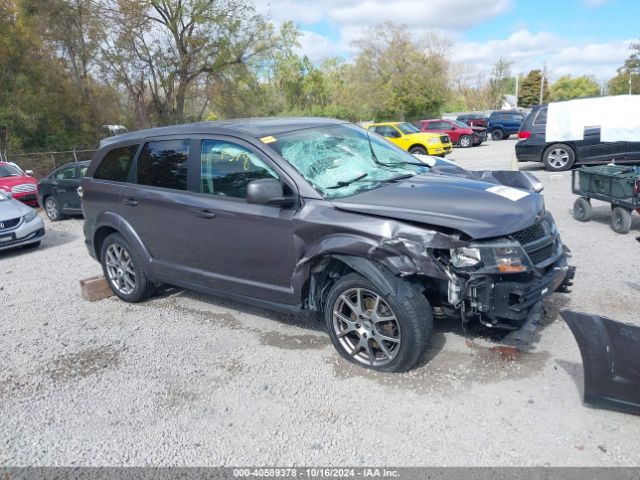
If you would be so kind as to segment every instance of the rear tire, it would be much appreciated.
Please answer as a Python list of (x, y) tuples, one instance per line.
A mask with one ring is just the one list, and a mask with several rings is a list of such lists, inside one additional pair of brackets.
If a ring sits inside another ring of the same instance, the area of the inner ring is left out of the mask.
[(398, 295), (385, 295), (370, 281), (358, 274), (351, 273), (337, 281), (330, 291), (324, 309), (325, 322), (331, 341), (341, 356), (351, 362), (363, 367), (382, 372), (403, 372), (414, 368), (426, 350), (433, 326), (431, 307), (422, 292), (405, 280), (397, 279), (402, 284), (398, 286)]
[(145, 300), (155, 293), (156, 287), (147, 277), (141, 266), (140, 261), (126, 240), (118, 233), (112, 233), (103, 241), (100, 258), (103, 269), (104, 276), (113, 292), (124, 301), (135, 303)]
[(629, 232), (631, 226), (632, 220), (631, 215), (631, 211), (623, 207), (618, 206), (613, 208), (611, 216), (611, 222), (610, 226), (613, 231), (620, 234), (625, 234)]
[(574, 203), (573, 211), (573, 215), (575, 219), (581, 222), (587, 222), (591, 220), (592, 216), (592, 207), (589, 201), (586, 198), (578, 197)]
[(413, 146), (409, 151), (409, 153), (413, 154), (428, 155), (427, 149), (421, 146)]
[(503, 139), (504, 138), (504, 134), (503, 130), (499, 129), (494, 129), (496, 130), (492, 130), (491, 135), (491, 139), (495, 141), (498, 141)]
[(572, 148), (563, 144), (552, 144), (543, 152), (543, 162), (547, 170), (552, 172), (565, 171), (571, 168), (575, 161), (575, 154)]

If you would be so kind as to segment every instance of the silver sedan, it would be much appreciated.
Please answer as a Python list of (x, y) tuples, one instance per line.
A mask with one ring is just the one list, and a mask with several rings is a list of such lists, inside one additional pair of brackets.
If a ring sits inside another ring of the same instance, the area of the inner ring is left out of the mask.
[(10, 195), (0, 192), (0, 251), (20, 246), (30, 246), (35, 247), (39, 245), (45, 234), (44, 224), (36, 210), (11, 197)]

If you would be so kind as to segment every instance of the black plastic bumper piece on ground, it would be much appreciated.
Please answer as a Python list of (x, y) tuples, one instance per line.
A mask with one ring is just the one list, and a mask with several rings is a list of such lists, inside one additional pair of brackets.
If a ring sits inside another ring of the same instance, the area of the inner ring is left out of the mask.
[(604, 317), (563, 310), (560, 314), (571, 330), (578, 344), (583, 361), (584, 377), (584, 402), (596, 407), (640, 415), (640, 327), (612, 320)]

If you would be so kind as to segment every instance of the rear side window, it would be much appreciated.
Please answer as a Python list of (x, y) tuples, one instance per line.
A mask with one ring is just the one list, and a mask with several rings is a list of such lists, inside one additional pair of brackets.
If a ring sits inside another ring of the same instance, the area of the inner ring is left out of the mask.
[(145, 145), (138, 159), (137, 166), (137, 184), (152, 186), (182, 190), (187, 190), (187, 174), (190, 140), (171, 140), (150, 142)]
[(538, 111), (538, 112), (534, 120), (534, 124), (537, 125), (546, 125), (547, 117), (547, 108), (543, 108)]
[(132, 146), (120, 147), (113, 149), (107, 153), (97, 168), (94, 174), (94, 179), (108, 180), (122, 182), (126, 182), (132, 161), (138, 148), (137, 144)]

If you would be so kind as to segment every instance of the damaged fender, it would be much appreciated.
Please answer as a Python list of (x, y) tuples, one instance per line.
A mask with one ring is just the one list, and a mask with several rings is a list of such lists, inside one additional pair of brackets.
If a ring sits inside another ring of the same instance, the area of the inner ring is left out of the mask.
[(571, 330), (578, 344), (583, 363), (584, 375), (584, 402), (596, 407), (640, 415), (640, 327), (612, 320), (602, 316), (592, 315), (565, 310), (560, 313)]
[[(372, 281), (387, 293), (396, 292), (397, 284), (395, 278), (417, 275), (422, 275), (445, 281), (449, 279), (442, 267), (429, 253), (428, 249), (435, 248), (444, 249), (457, 248), (468, 243), (445, 234), (387, 221), (377, 220), (384, 224), (377, 230), (379, 235), (390, 229), (389, 236), (383, 234), (376, 238), (344, 233), (324, 237), (311, 245), (297, 263), (293, 274), (294, 284), (304, 298), (303, 282), (314, 274), (322, 273), (327, 262), (322, 263), (322, 259), (331, 258), (338, 260)], [(314, 293), (318, 286), (312, 281), (310, 287), (310, 304), (317, 304)], [(371, 223), (377, 223), (375, 219), (371, 219)]]

